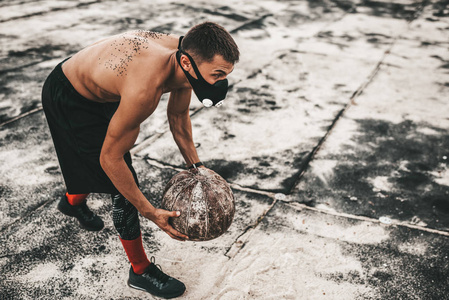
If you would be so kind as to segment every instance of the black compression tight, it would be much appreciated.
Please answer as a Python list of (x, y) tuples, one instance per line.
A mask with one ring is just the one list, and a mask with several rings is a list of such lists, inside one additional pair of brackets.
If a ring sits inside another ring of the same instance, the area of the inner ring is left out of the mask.
[(125, 197), (120, 194), (111, 195), (113, 206), (113, 222), (115, 227), (119, 234), (121, 239), (126, 240), (134, 240), (140, 236), (140, 226), (138, 214), (137, 210)]

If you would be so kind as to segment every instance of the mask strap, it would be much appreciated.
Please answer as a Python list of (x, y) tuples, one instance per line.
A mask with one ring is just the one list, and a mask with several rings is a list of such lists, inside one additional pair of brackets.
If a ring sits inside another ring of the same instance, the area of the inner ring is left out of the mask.
[(181, 50), (181, 43), (184, 36), (180, 36), (178, 46), (178, 50)]
[(182, 54), (186, 55), (189, 59), (191, 63), (195, 73), (197, 76), (199, 80), (203, 80), (205, 81), (202, 76), (193, 59), (190, 55), (182, 50), (180, 50)]
[(181, 49), (181, 43), (184, 36), (180, 36), (178, 46), (178, 50), (179, 56), (177, 55), (178, 62), (182, 69), (185, 71), (181, 65), (180, 60), (181, 53), (182, 54), (186, 55), (189, 59), (191, 63), (195, 73), (200, 81), (201, 79), (205, 81), (200, 72), (196, 64), (191, 56), (187, 53)]
[(180, 59), (182, 52), (181, 47), (181, 43), (184, 36), (180, 36), (178, 46), (178, 50), (176, 54), (176, 58), (178, 62), (179, 65), (184, 72), (186, 72), (186, 69), (185, 71), (181, 64)]

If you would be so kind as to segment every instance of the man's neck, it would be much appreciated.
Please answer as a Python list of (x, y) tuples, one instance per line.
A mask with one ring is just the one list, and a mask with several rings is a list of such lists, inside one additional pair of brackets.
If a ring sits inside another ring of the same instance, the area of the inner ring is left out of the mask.
[(179, 65), (176, 59), (176, 52), (174, 52), (170, 57), (169, 62), (167, 67), (171, 70), (170, 74), (168, 78), (165, 82), (164, 87), (163, 89), (164, 93), (169, 92), (175, 90), (181, 89), (192, 88), (191, 87), (183, 71)]

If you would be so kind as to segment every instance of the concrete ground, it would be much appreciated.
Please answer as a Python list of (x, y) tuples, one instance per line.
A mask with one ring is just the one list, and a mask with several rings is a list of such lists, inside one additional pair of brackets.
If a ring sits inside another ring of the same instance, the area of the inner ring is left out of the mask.
[[(65, 189), (40, 102), (40, 90), (45, 78), (58, 62), (100, 38), (133, 29), (145, 29), (182, 35), (195, 24), (208, 20), (221, 24), (231, 32), (243, 54), (230, 78), (232, 87), (225, 105), (217, 109), (202, 109), (194, 99), (191, 108), (194, 137), (201, 160), (231, 183), (236, 197), (236, 214), (234, 222), (226, 235), (209, 242), (176, 242), (149, 221), (141, 220), (145, 248), (168, 273), (184, 281), (188, 288), (182, 299), (449, 299), (449, 2), (445, 0), (415, 0), (219, 1), (89, 1), (9, 0), (0, 4), (0, 299), (151, 299), (151, 295), (126, 287), (129, 265), (111, 221), (111, 202), (108, 195), (96, 194), (89, 197), (88, 204), (105, 220), (105, 228), (97, 233), (83, 231), (73, 220), (56, 211), (57, 200)], [(140, 136), (132, 152), (143, 191), (153, 205), (159, 205), (164, 186), (183, 166), (182, 158), (169, 132), (165, 115), (167, 99), (164, 95), (157, 111), (143, 124)]]

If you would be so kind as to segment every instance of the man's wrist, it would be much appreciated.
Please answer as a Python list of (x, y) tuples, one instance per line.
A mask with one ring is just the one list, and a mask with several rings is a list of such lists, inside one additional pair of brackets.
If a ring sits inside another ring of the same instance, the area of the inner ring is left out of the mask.
[(200, 162), (195, 163), (189, 166), (188, 165), (188, 169), (195, 169), (201, 166), (203, 166), (203, 164), (200, 160)]
[(146, 206), (141, 212), (139, 209), (139, 211), (141, 214), (142, 215), (148, 219), (153, 220), (157, 209), (154, 206), (150, 205), (151, 206)]

